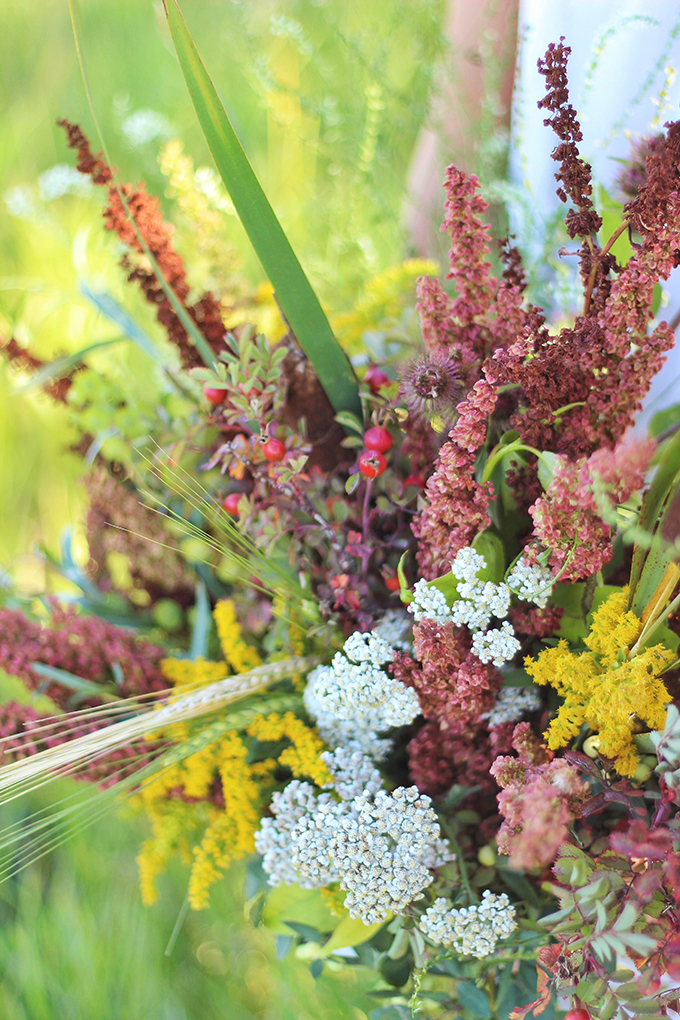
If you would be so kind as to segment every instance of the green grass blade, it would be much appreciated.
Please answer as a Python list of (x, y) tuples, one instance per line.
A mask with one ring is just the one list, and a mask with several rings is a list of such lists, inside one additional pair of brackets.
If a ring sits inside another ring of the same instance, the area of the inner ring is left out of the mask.
[(222, 179), (259, 260), (273, 287), (283, 312), (305, 353), (314, 367), (321, 384), (336, 411), (349, 411), (362, 418), (357, 381), (349, 361), (336, 339), (321, 305), (257, 179), (189, 32), (176, 0), (163, 0), (173, 41), (184, 77), (201, 127)]
[(31, 665), (32, 671), (45, 678), (59, 683), (83, 697), (91, 698), (95, 697), (107, 701), (120, 700), (107, 686), (90, 681), (65, 670), (34, 661)]
[[(661, 509), (680, 470), (680, 431), (662, 449), (654, 477), (643, 499), (637, 527), (651, 534), (655, 529)], [(633, 605), (647, 555), (647, 548), (641, 543), (636, 543), (634, 550), (631, 570), (629, 600), (629, 609)]]

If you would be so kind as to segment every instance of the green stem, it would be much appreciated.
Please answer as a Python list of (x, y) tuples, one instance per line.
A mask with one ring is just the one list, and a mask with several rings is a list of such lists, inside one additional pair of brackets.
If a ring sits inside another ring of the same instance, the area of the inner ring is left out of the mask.
[(482, 484), (489, 480), (497, 464), (509, 453), (522, 452), (527, 452), (533, 454), (539, 459), (543, 459), (542, 453), (534, 448), (523, 443), (519, 440), (516, 440), (506, 446), (501, 447), (497, 445), (491, 453), (485, 465), (481, 480)]
[(455, 854), (455, 858), (461, 877), (461, 882), (471, 902), (478, 904), (480, 901), (478, 896), (474, 891), (470, 883), (461, 848), (449, 824), (441, 818), (441, 823), (452, 846)]

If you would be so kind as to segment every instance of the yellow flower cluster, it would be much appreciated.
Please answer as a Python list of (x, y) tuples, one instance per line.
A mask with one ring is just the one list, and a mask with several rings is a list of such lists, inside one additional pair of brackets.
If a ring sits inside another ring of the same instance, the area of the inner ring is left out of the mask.
[[(156, 877), (164, 871), (172, 854), (178, 852), (191, 862), (189, 902), (193, 909), (204, 909), (209, 903), (209, 890), (230, 861), (254, 850), (254, 835), (259, 825), (261, 800), (270, 789), (277, 764), (288, 768), (296, 777), (307, 777), (322, 787), (333, 780), (320, 756), (325, 746), (315, 731), (291, 713), (255, 716), (246, 729), (246, 736), (266, 742), (289, 741), (277, 759), (248, 763), (248, 745), (235, 730), (162, 772), (141, 790), (139, 796), (152, 821), (152, 836), (143, 844), (138, 859), (143, 901), (149, 905), (157, 900)], [(163, 674), (181, 692), (254, 668), (261, 660), (256, 650), (244, 642), (233, 602), (225, 600), (218, 603), (213, 613), (225, 661), (165, 659), (162, 664)], [(189, 724), (182, 722), (169, 727), (164, 737), (178, 743), (190, 736)], [(302, 646), (302, 632), (290, 640)]]
[(165, 677), (174, 686), (182, 689), (182, 693), (186, 693), (188, 689), (198, 687), (224, 679), (232, 673), (226, 662), (213, 662), (200, 657), (194, 660), (169, 658), (161, 660), (161, 669)]
[(222, 600), (217, 603), (214, 612), (214, 617), (220, 642), (224, 656), (235, 674), (246, 672), (256, 666), (261, 664), (261, 659), (255, 649), (247, 645), (242, 639), (240, 626), (237, 619), (234, 603), (230, 600)]
[(214, 662), (199, 658), (195, 660), (168, 658), (161, 661), (161, 668), (164, 676), (176, 687), (181, 687), (184, 691), (226, 678), (230, 675), (245, 672), (260, 664), (261, 660), (256, 650), (247, 644), (243, 639), (234, 604), (231, 600), (221, 600), (216, 606), (213, 614), (225, 661), (221, 662)]
[(219, 774), (224, 800), (224, 810), (217, 811), (202, 840), (193, 853), (194, 857), (189, 886), (189, 904), (194, 909), (205, 909), (209, 903), (208, 891), (231, 860), (254, 852), (254, 835), (260, 823), (259, 803), (260, 799), (260, 789), (253, 776), (253, 769), (246, 763), (247, 748), (236, 732), (230, 732), (220, 742), (213, 760)]
[(591, 631), (585, 642), (589, 651), (578, 655), (570, 651), (566, 640), (561, 640), (557, 647), (546, 649), (536, 659), (526, 658), (524, 667), (537, 684), (551, 684), (564, 700), (546, 734), (550, 749), (564, 747), (577, 735), (583, 722), (599, 735), (599, 751), (607, 758), (616, 759), (616, 769), (621, 775), (632, 776), (639, 762), (632, 736), (637, 718), (652, 729), (663, 729), (669, 696), (659, 674), (674, 658), (674, 654), (661, 644), (645, 649), (630, 659), (626, 656), (641, 631), (641, 622), (634, 613), (625, 611), (627, 594), (625, 590), (611, 595), (594, 614)]
[(325, 764), (319, 757), (324, 748), (324, 743), (314, 730), (309, 727), (289, 711), (282, 716), (276, 713), (265, 716), (257, 716), (247, 728), (248, 734), (262, 741), (277, 741), (285, 738), (289, 740), (291, 745), (280, 754), (277, 762), (289, 768), (295, 777), (309, 777), (316, 785), (323, 786), (332, 782), (332, 778)]
[(426, 259), (409, 259), (402, 263), (378, 274), (367, 282), (363, 296), (355, 303), (353, 311), (339, 314), (333, 317), (332, 324), (334, 330), (344, 348), (351, 352), (358, 350), (364, 335), (370, 329), (374, 330), (381, 322), (397, 319), (402, 313), (408, 302), (412, 303), (415, 284), (418, 276), (437, 273), (439, 268), (436, 262)]
[[(143, 902), (150, 904), (157, 900), (156, 877), (164, 871), (172, 854), (178, 851), (191, 861), (189, 849), (197, 829), (208, 823), (202, 840), (194, 847), (189, 888), (189, 902), (194, 910), (208, 906), (208, 890), (229, 861), (253, 852), (254, 834), (259, 824), (259, 804), (261, 793), (256, 777), (271, 775), (271, 769), (255, 768), (247, 764), (247, 747), (237, 733), (232, 731), (226, 734), (216, 743), (190, 756), (180, 763), (166, 770), (141, 790), (139, 795), (152, 821), (152, 836), (142, 846), (138, 859)], [(218, 807), (213, 801), (220, 800), (220, 786), (225, 808)], [(212, 793), (211, 802), (204, 800)]]

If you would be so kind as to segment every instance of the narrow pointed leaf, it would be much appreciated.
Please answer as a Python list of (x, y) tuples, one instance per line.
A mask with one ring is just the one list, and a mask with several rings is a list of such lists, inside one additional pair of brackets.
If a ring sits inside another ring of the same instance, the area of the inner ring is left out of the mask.
[(85, 283), (81, 282), (80, 287), (82, 294), (97, 307), (102, 314), (121, 328), (127, 338), (133, 340), (142, 351), (155, 361), (163, 361), (161, 353), (155, 344), (141, 329), (128, 314), (108, 292), (94, 292)]
[(92, 698), (99, 698), (105, 701), (114, 701), (120, 699), (104, 685), (93, 682), (62, 669), (33, 661), (31, 665), (31, 670), (39, 675), (63, 685), (72, 690), (83, 697)]
[(201, 127), (222, 179), (259, 260), (274, 289), (283, 313), (314, 368), (321, 384), (336, 412), (348, 411), (362, 418), (357, 381), (349, 361), (336, 339), (321, 305), (257, 179), (189, 32), (176, 0), (164, 0), (165, 10), (178, 59)]

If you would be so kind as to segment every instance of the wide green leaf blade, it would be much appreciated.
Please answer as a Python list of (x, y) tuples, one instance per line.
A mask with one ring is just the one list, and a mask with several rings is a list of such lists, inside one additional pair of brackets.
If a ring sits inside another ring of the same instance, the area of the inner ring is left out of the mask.
[[(650, 534), (654, 532), (660, 511), (672, 488), (677, 475), (680, 471), (680, 430), (662, 450), (654, 477), (643, 500), (638, 521), (638, 528)], [(635, 599), (649, 547), (639, 542), (635, 545), (631, 569), (629, 600), (630, 609)]]
[(203, 132), (225, 186), (258, 258), (274, 289), (284, 315), (313, 367), (335, 411), (349, 411), (362, 418), (357, 381), (349, 361), (336, 339), (321, 305), (284, 232), (251, 166), (189, 32), (176, 0), (163, 0), (173, 41), (184, 77)]

